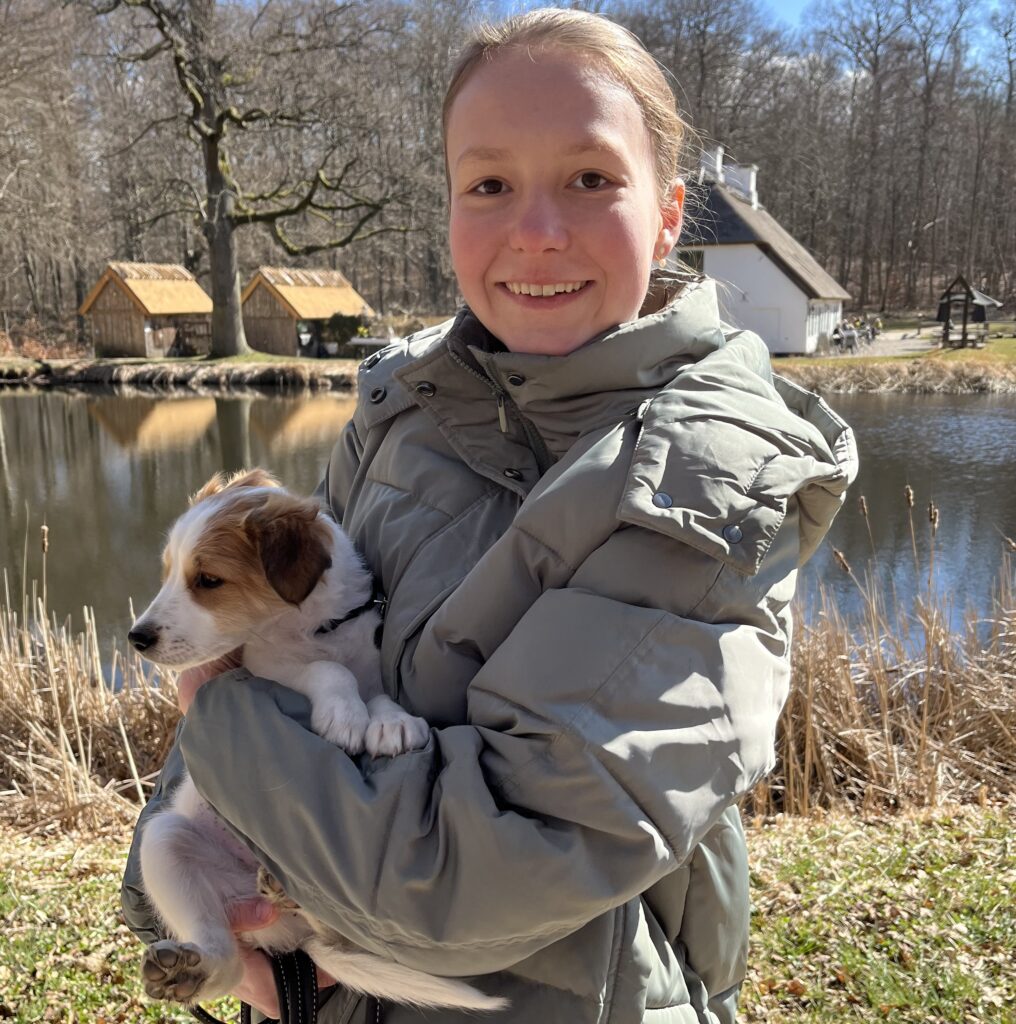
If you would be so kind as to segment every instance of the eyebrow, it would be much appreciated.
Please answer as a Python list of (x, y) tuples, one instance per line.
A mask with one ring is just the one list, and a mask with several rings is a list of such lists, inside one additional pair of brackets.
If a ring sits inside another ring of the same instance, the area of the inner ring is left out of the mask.
[[(616, 157), (623, 157), (624, 153), (616, 145), (604, 138), (599, 140), (594, 138), (576, 143), (564, 151), (563, 156), (579, 156), (587, 154), (607, 153)], [(469, 147), (461, 154), (456, 162), (456, 168), (467, 161), (478, 162), (496, 162), (510, 159), (512, 153), (508, 148), (482, 147)]]

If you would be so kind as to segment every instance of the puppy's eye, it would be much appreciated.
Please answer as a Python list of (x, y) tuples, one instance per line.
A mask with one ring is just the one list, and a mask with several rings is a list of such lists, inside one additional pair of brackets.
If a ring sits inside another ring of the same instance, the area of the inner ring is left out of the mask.
[(214, 589), (221, 586), (224, 582), (223, 579), (204, 573), (199, 573), (195, 580), (195, 586), (201, 589)]

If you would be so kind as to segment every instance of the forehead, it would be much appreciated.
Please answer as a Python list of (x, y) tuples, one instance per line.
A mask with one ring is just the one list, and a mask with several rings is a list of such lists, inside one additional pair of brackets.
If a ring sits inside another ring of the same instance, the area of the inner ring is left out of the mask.
[(601, 146), (627, 152), (634, 157), (652, 152), (640, 107), (632, 94), (588, 55), (563, 53), (552, 50), (535, 54), (514, 48), (478, 65), (467, 78), (450, 109), (447, 130), (448, 162), (452, 172), (461, 161), (494, 158), (499, 152), (511, 156), (531, 149), (547, 154)]

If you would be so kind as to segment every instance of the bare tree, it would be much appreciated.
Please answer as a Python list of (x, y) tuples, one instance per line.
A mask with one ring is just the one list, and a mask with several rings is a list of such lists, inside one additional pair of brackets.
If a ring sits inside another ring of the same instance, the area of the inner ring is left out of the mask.
[[(107, 16), (124, 9), (132, 12), (133, 45), (116, 55), (120, 63), (138, 68), (156, 61), (169, 60), (177, 86), (178, 114), (186, 123), (189, 138), (199, 153), (203, 180), (199, 184), (186, 174), (165, 183), (163, 199), (172, 200), (157, 216), (197, 214), (208, 247), (213, 305), (212, 355), (225, 356), (247, 352), (241, 312), (239, 266), (235, 234), (239, 228), (264, 224), (289, 256), (304, 255), (346, 245), (370, 233), (370, 225), (391, 198), (357, 174), (356, 144), (361, 140), (343, 124), (338, 97), (321, 93), (321, 77), (307, 74), (312, 62), (354, 64), (382, 25), (380, 14), (355, 3), (261, 3), (255, 7), (229, 6), (210, 0), (100, 0), (93, 9)], [(267, 181), (251, 183), (241, 172), (242, 136), (254, 134), (263, 149), (277, 133), (297, 148), (280, 166), (287, 172)], [(302, 241), (293, 237), (286, 223), (305, 223), (312, 217), (327, 230)], [(154, 119), (140, 130), (145, 135), (158, 124)]]

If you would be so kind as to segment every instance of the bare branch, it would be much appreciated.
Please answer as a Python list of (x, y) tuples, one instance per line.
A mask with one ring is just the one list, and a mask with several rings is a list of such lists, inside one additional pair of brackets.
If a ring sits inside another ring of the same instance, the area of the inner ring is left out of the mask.
[(103, 157), (108, 159), (123, 155), (136, 145), (152, 131), (163, 125), (176, 122), (180, 119), (180, 115), (174, 114), (152, 120), (137, 136), (123, 146), (117, 149), (103, 153)]

